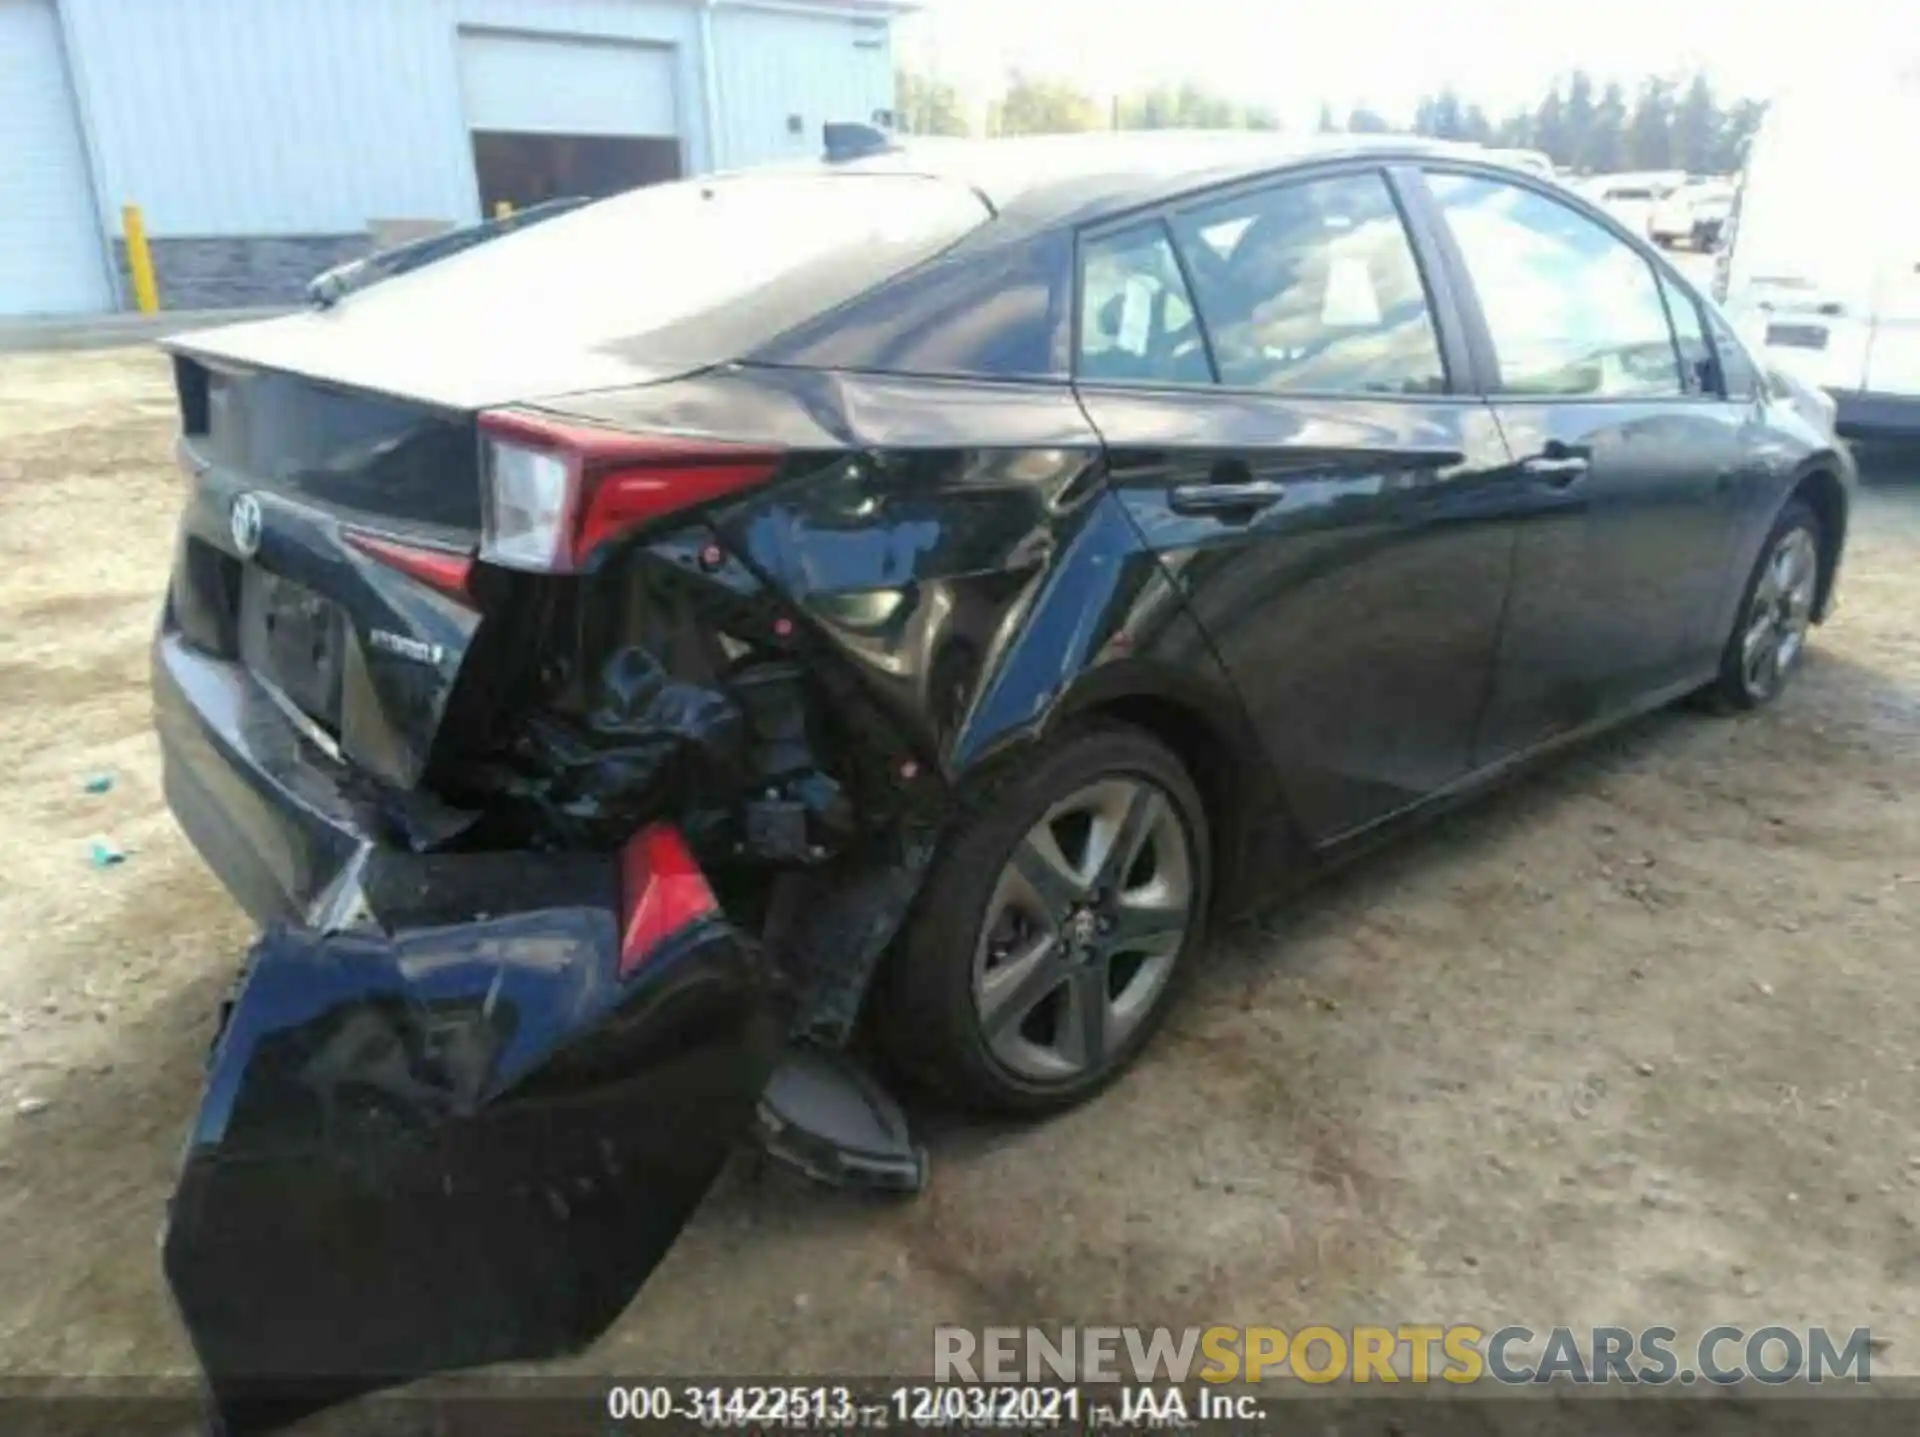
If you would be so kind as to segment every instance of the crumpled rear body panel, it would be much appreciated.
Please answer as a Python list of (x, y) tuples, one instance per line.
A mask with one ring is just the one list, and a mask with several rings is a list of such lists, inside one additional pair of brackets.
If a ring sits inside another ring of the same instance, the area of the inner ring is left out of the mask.
[(256, 945), (217, 1046), (167, 1223), (164, 1264), (182, 1315), (230, 1430), (261, 1430), (351, 1394), (441, 1370), (566, 1353), (590, 1343), (625, 1306), (671, 1244), (751, 1119), (780, 1047), (773, 989), (759, 951), (722, 921), (704, 920), (671, 938), (622, 979), (615, 908), (599, 905), (547, 909), (387, 936), (272, 927)]
[[(764, 442), (789, 456), (768, 486), (647, 533), (585, 574), (547, 577), (478, 566), (471, 596), (480, 608), (416, 787), (374, 783), (289, 729), (246, 669), (165, 630), (156, 646), (156, 690), (171, 797), (200, 850), (250, 902), (308, 926), (271, 928), (255, 949), (215, 1057), (166, 1236), (166, 1270), (217, 1396), (237, 1427), (306, 1406), (434, 1371), (565, 1352), (592, 1340), (640, 1286), (756, 1115), (775, 1152), (829, 1180), (911, 1189), (925, 1168), (884, 1095), (817, 1055), (847, 1043), (870, 985), (976, 775), (1089, 709), (1187, 716), (1199, 778), (1233, 820), (1273, 812), (1239, 702), (1171, 576), (1104, 482), (1104, 455), (1070, 389), (735, 368), (637, 391), (574, 397), (563, 408), (581, 422)], [(623, 975), (620, 854), (638, 829), (670, 824), (722, 908)], [(814, 1045), (770, 1089), (783, 1041)]]

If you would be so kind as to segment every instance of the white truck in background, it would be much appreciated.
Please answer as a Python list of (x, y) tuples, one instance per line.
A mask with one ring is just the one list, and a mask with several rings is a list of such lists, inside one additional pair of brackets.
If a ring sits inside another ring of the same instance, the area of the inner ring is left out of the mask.
[(1652, 218), (1658, 206), (1685, 184), (1687, 177), (1684, 171), (1648, 171), (1604, 174), (1592, 177), (1582, 182), (1581, 187), (1586, 196), (1610, 214), (1623, 226), (1643, 237), (1649, 235)]
[(1711, 250), (1719, 243), (1732, 207), (1734, 187), (1733, 181), (1716, 177), (1694, 177), (1674, 191), (1654, 209), (1648, 225), (1648, 236), (1665, 248), (1685, 244), (1696, 250)]
[(1729, 317), (1769, 362), (1829, 391), (1837, 405), (1837, 428), (1848, 437), (1920, 439), (1920, 186), (1920, 67), (1897, 76), (1850, 75), (1843, 89), (1811, 83), (1774, 101), (1754, 138), (1714, 284)]

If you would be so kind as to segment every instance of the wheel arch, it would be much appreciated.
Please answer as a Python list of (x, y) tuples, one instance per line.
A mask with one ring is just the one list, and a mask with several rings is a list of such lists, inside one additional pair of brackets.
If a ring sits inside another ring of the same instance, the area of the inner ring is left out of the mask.
[(1140, 729), (1166, 746), (1186, 769), (1205, 807), (1215, 867), (1212, 906), (1216, 914), (1231, 909), (1245, 888), (1256, 852), (1262, 850), (1260, 817), (1277, 815), (1286, 840), (1293, 841), (1296, 831), (1270, 776), (1266, 758), (1235, 709), (1229, 713), (1191, 693), (1137, 679), (1133, 681), (1088, 684), (1068, 696), (1048, 727), (1054, 731), (1067, 724), (1110, 721)]
[(1841, 554), (1844, 548), (1849, 514), (1847, 494), (1831, 458), (1816, 459), (1799, 477), (1788, 499), (1804, 499), (1813, 510), (1820, 524), (1820, 572), (1813, 615), (1816, 621), (1823, 621), (1829, 613)]

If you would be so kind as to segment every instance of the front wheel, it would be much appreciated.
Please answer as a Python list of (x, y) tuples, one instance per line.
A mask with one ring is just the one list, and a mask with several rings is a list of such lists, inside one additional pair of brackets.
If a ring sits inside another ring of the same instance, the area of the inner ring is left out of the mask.
[(1794, 499), (1780, 513), (1750, 577), (1739, 613), (1722, 655), (1721, 673), (1710, 691), (1716, 707), (1733, 712), (1752, 710), (1772, 701), (1782, 691), (1804, 654), (1821, 573), (1821, 530), (1817, 515), (1802, 500)]
[(980, 796), (944, 848), (888, 977), (879, 1036), (900, 1064), (968, 1107), (1029, 1114), (1062, 1109), (1090, 1095), (1133, 1060), (1162, 1018), (1203, 931), (1211, 878), (1209, 837), (1203, 805), (1179, 760), (1153, 738), (1131, 727), (1103, 726), (1066, 735)]

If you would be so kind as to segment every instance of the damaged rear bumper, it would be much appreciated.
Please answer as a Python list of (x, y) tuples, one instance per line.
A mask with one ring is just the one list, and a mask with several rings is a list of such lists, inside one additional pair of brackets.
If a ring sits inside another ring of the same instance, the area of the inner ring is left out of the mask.
[(153, 644), (151, 660), (155, 724), (161, 748), (164, 793), (176, 820), (198, 853), (256, 922), (301, 917), (369, 839), (366, 813), (348, 796), (346, 772), (297, 730), (264, 689), (241, 665), (198, 652), (176, 634), (162, 633)]
[[(154, 647), (154, 689), (169, 803), (196, 847), (266, 931), (248, 954), (214, 1049), (163, 1240), (165, 1271), (226, 1432), (271, 1430), (317, 1407), (442, 1370), (560, 1355), (591, 1343), (634, 1297), (739, 1141), (756, 1133), (773, 1155), (825, 1181), (910, 1192), (924, 1181), (924, 1160), (893, 1101), (842, 1054), (790, 1043), (796, 987), (759, 940), (729, 923), (678, 828), (655, 821), (615, 853), (413, 852), (392, 837), (431, 829), (437, 815), (399, 815), (297, 726), (247, 672), (162, 635)], [(844, 901), (875, 902), (865, 885), (846, 883)]]
[(256, 945), (215, 1049), (162, 1244), (167, 1277), (227, 1432), (268, 1430), (319, 1406), (437, 1371), (559, 1355), (589, 1344), (624, 1308), (675, 1239), (753, 1114), (782, 1046), (772, 981), (759, 950), (705, 905), (663, 902), (676, 921), (653, 925), (645, 952), (623, 954), (622, 915), (663, 901), (588, 902), (596, 886), (615, 891), (611, 860), (577, 860), (576, 902), (443, 927), (331, 934), (274, 924)]

